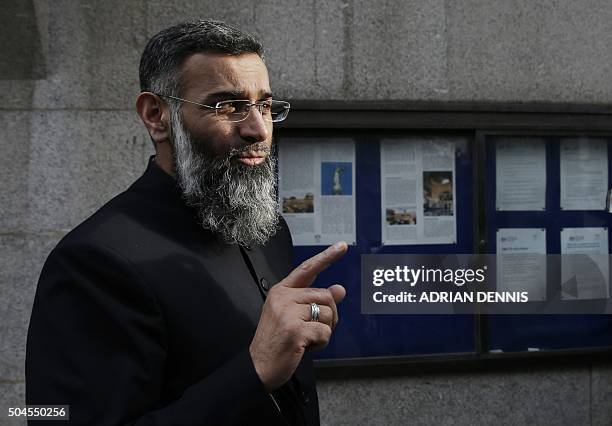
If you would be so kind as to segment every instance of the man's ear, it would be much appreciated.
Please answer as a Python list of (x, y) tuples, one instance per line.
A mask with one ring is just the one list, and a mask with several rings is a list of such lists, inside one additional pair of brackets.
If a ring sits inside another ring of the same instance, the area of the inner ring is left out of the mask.
[(157, 149), (158, 145), (164, 143), (168, 143), (171, 137), (170, 126), (170, 111), (166, 104), (164, 104), (158, 96), (150, 92), (141, 92), (136, 100), (136, 110), (147, 129)]

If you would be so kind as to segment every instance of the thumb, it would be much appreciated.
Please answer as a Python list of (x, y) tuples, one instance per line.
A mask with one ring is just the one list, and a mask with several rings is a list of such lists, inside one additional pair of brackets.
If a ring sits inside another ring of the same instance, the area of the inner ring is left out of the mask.
[(337, 284), (329, 287), (328, 289), (331, 293), (335, 303), (338, 304), (345, 298), (346, 294), (346, 289), (341, 285)]
[(344, 241), (340, 241), (329, 247), (325, 250), (310, 258), (305, 261), (297, 267), (284, 279), (279, 284), (287, 287), (298, 288), (304, 288), (310, 286), (318, 274), (341, 258), (348, 251), (348, 246)]

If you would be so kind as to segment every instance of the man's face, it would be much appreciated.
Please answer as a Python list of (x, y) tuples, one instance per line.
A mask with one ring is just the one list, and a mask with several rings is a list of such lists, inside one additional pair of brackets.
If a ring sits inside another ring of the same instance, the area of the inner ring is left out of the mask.
[[(185, 61), (181, 68), (180, 80), (182, 84), (181, 97), (191, 101), (213, 106), (220, 101), (242, 99), (254, 102), (272, 98), (267, 69), (260, 57), (252, 53), (235, 56), (220, 54), (194, 54)], [(272, 138), (272, 123), (263, 119), (257, 108), (252, 108), (247, 118), (239, 122), (228, 122), (217, 116), (214, 110), (187, 103), (182, 103), (181, 114), (183, 125), (198, 151), (214, 156), (225, 156), (233, 149), (241, 150), (251, 146), (256, 149), (244, 151), (232, 159), (233, 165), (241, 164), (246, 167), (259, 166), (270, 151)]]
[[(278, 208), (276, 198), (276, 179), (274, 158), (270, 156), (272, 132), (272, 123), (264, 119), (257, 109), (253, 107), (245, 120), (237, 122), (224, 121), (225, 117), (216, 115), (215, 110), (181, 101), (179, 108), (171, 107), (171, 120), (173, 159), (176, 176), (187, 204), (195, 208), (201, 225), (220, 236), (228, 243), (244, 245), (265, 244), (276, 231), (278, 220)], [(247, 100), (251, 103), (271, 98), (267, 71), (261, 59), (256, 54), (245, 54), (240, 56), (197, 54), (190, 57), (182, 68), (181, 80), (183, 84), (181, 97), (187, 100), (214, 106), (217, 102), (227, 100)]]

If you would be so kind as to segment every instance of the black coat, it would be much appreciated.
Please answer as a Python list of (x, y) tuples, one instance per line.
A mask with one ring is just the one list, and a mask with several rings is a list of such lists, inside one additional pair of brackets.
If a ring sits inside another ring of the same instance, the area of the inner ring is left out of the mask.
[(151, 161), (144, 175), (125, 192), (114, 198), (91, 217), (63, 238), (47, 259), (38, 284), (28, 334), (26, 361), (26, 400), (28, 404), (69, 404), (71, 423), (89, 425), (135, 424), (140, 425), (319, 424), (318, 404), (310, 357), (306, 355), (292, 379), (271, 397), (265, 390), (255, 371), (248, 350), (257, 325), (265, 295), (270, 286), (285, 277), (292, 267), (292, 243), (286, 224), (281, 220), (281, 228), (266, 246), (244, 249), (223, 243), (196, 223), (193, 210), (184, 204), (175, 180)]

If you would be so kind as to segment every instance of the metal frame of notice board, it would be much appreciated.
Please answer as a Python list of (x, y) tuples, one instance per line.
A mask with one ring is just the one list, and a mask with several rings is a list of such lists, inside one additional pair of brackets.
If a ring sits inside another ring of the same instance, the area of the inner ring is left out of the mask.
[[(284, 138), (299, 137), (327, 138), (339, 136), (352, 138), (356, 143), (356, 187), (357, 243), (340, 263), (321, 275), (320, 286), (343, 280), (340, 271), (356, 269), (348, 282), (343, 282), (354, 297), (340, 305), (341, 322), (329, 346), (315, 363), (319, 377), (345, 377), (395, 375), (412, 371), (478, 369), (495, 368), (500, 365), (523, 367), (532, 364), (547, 366), (560, 362), (565, 364), (609, 358), (612, 353), (612, 319), (606, 345), (582, 347), (576, 344), (563, 345), (563, 338), (545, 350), (535, 352), (509, 345), (507, 351), (496, 353), (490, 352), (501, 333), (509, 333), (539, 322), (535, 317), (528, 321), (476, 314), (470, 317), (440, 316), (417, 317), (379, 315), (363, 323), (359, 307), (359, 257), (361, 253), (369, 253), (374, 228), (380, 227), (380, 216), (375, 191), (380, 192), (380, 163), (377, 142), (383, 137), (437, 136), (467, 138), (468, 144), (457, 164), (457, 214), (458, 240), (456, 246), (398, 246), (387, 250), (375, 247), (377, 253), (397, 253), (460, 252), (487, 253), (491, 230), (496, 228), (495, 216), (489, 210), (495, 179), (491, 180), (491, 164), (495, 161), (490, 142), (496, 136), (542, 136), (550, 138), (575, 135), (612, 137), (612, 107), (584, 105), (542, 105), (448, 103), (309, 101), (292, 101), (292, 111), (289, 119), (275, 127), (275, 136), (280, 150)], [(322, 250), (323, 246), (295, 247), (297, 263)], [(366, 330), (360, 339), (342, 331), (342, 326), (358, 327), (351, 333)], [(443, 346), (422, 344), (428, 336)], [(545, 327), (551, 324), (549, 320), (540, 316), (540, 323)], [(558, 328), (554, 332), (561, 336), (563, 331)], [(460, 220), (464, 234), (459, 233)], [(538, 348), (532, 340), (526, 343)]]

